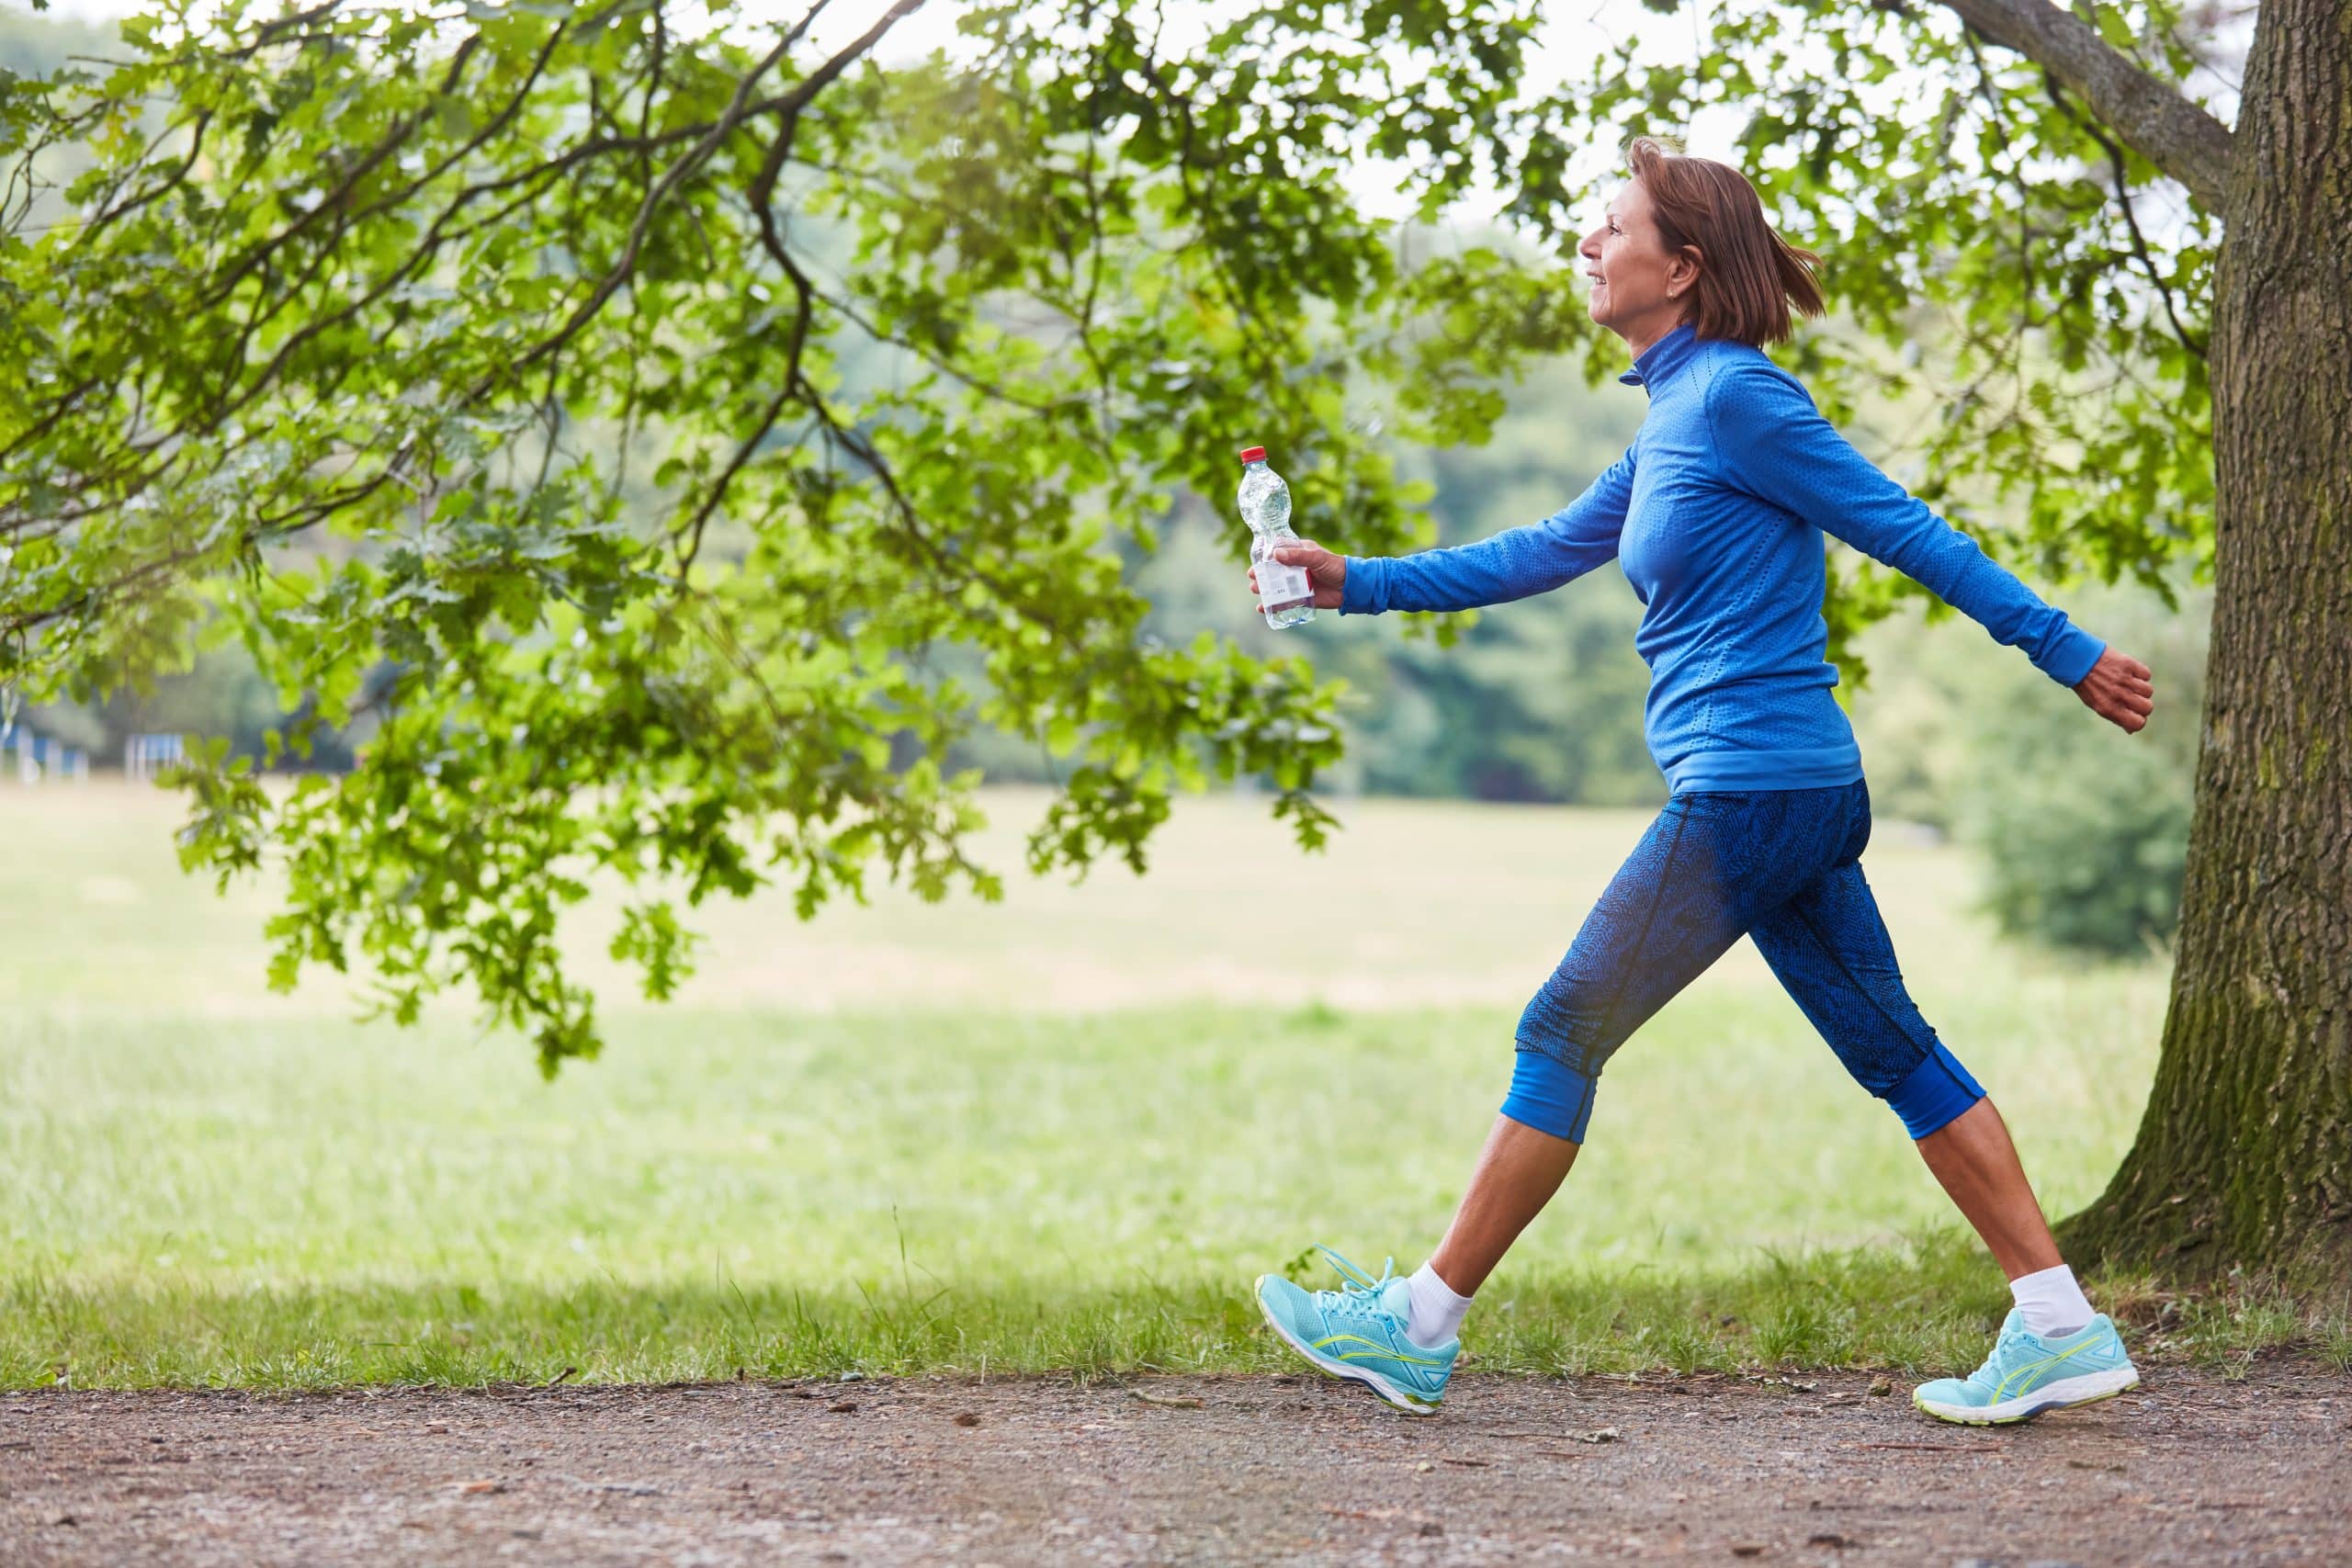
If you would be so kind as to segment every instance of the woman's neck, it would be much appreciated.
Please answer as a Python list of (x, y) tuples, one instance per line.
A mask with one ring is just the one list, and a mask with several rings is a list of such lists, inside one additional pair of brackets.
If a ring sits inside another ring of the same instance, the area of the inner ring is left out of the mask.
[(1679, 317), (1654, 323), (1645, 323), (1638, 330), (1621, 333), (1621, 336), (1626, 344), (1631, 357), (1636, 362), (1654, 345), (1685, 322)]

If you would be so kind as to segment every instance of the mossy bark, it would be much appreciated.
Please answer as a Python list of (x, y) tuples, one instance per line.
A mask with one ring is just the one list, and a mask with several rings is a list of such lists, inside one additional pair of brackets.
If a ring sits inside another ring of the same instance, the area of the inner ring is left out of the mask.
[(2135, 1143), (2102, 1199), (2067, 1223), (2064, 1238), (2075, 1254), (2201, 1274), (2236, 1264), (2352, 1274), (2352, 8), (2339, 0), (2263, 0), (2237, 128), (2210, 354), (2214, 396), (2218, 494), (2216, 581), (2210, 670), (2176, 969), (2155, 1084)]

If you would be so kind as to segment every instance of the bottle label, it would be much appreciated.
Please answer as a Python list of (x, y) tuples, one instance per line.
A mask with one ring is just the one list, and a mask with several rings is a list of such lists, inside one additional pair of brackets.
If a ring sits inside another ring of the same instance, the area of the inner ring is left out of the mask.
[(1309, 598), (1312, 592), (1306, 568), (1266, 558), (1258, 563), (1257, 573), (1261, 604), (1270, 610)]

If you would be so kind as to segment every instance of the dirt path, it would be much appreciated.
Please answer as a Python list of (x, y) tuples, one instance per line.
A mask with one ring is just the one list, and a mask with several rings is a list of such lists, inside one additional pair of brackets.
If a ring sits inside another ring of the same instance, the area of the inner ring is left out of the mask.
[(2020, 1428), (1982, 1432), (1930, 1423), (1859, 1374), (1809, 1374), (1789, 1382), (1461, 1379), (1440, 1417), (1402, 1418), (1358, 1389), (1303, 1379), (1172, 1378), (1083, 1387), (1041, 1379), (352, 1393), (306, 1396), (45, 1392), (0, 1396), (0, 1560), (10, 1563), (561, 1561), (950, 1562), (1471, 1562), (1683, 1556), (1720, 1562), (1979, 1564), (2352, 1562), (2352, 1382), (2301, 1362), (2269, 1362), (2236, 1382), (2179, 1370), (2154, 1373), (2137, 1393)]

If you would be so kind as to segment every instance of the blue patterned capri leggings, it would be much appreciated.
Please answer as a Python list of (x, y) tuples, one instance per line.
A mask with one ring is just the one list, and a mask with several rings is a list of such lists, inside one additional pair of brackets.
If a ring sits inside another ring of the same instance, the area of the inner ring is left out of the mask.
[(1871, 831), (1867, 784), (1859, 781), (1834, 787), (1746, 792), (1695, 791), (1673, 795), (1608, 886), (1549, 980), (1527, 1006), (1518, 1028), (1516, 1066), (1502, 1114), (1551, 1135), (1584, 1142), (1598, 1075), (1620, 1043), (1745, 934), (1749, 935), (1781, 982), (1859, 1083), (1893, 1107), (1915, 1139), (1928, 1135), (1967, 1110), (1984, 1092), (1928, 1027), (1905, 988), (1885, 925), (1858, 861)]

